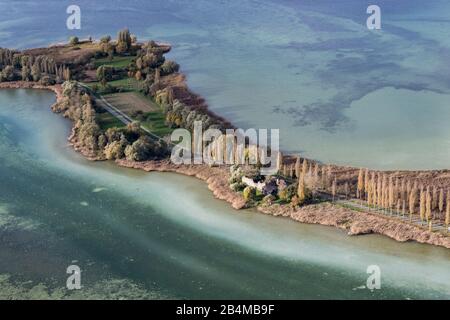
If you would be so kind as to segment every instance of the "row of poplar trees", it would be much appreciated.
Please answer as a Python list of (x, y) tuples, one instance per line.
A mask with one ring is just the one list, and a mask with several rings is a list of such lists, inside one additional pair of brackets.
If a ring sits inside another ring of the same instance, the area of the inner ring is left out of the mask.
[[(414, 215), (418, 215), (422, 223), (428, 223), (431, 228), (432, 220), (440, 220), (444, 219), (447, 230), (450, 223), (450, 191), (440, 188), (421, 185), (416, 181), (393, 177), (381, 172), (371, 172), (367, 169), (360, 169), (359, 171), (356, 189), (356, 198), (366, 202), (369, 207), (380, 209), (405, 215), (409, 215), (411, 221)], [(351, 188), (348, 182), (338, 186), (336, 177), (333, 176), (331, 166), (320, 165), (312, 162), (309, 163), (305, 158), (302, 162), (298, 156), (294, 164), (288, 165), (283, 163), (283, 157), (280, 151), (278, 155), (278, 173), (284, 177), (298, 180), (298, 184), (297, 197), (301, 200), (305, 198), (308, 191), (316, 193), (319, 189), (331, 194), (334, 200), (338, 193), (350, 197)]]
[(395, 211), (404, 215), (409, 214), (411, 221), (414, 214), (419, 216), (421, 221), (426, 222), (431, 225), (432, 220), (441, 220), (445, 215), (445, 222), (447, 229), (450, 222), (450, 191), (440, 188), (420, 185), (417, 181), (406, 180), (400, 178), (396, 178), (380, 172), (369, 172), (368, 168), (367, 170), (360, 169), (358, 176), (357, 189), (357, 198), (366, 201), (369, 207), (379, 208), (384, 210)]
[[(315, 198), (319, 190), (329, 190), (335, 197), (337, 189), (336, 179), (332, 179), (331, 166), (322, 166), (318, 163), (310, 162), (306, 159), (301, 160), (298, 156), (295, 162), (289, 165), (283, 163), (283, 155), (279, 151), (277, 163), (278, 173), (288, 179), (298, 179), (297, 196), (298, 203), (303, 203), (309, 194), (314, 198)], [(348, 185), (343, 187), (343, 192), (348, 189)]]
[(71, 76), (69, 67), (65, 65), (61, 65), (56, 63), (53, 58), (45, 55), (34, 56), (32, 55), (27, 55), (15, 50), (0, 48), (0, 68), (3, 70), (9, 68), (12, 70), (20, 70), (21, 79), (25, 81), (39, 81), (45, 75), (49, 76), (50, 75), (54, 76), (56, 82), (60, 83), (66, 80), (70, 80)]

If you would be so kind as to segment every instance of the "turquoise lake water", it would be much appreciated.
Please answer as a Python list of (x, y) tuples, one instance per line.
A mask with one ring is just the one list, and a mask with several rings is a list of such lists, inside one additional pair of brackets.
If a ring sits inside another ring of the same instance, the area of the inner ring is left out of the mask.
[[(52, 93), (27, 90), (1, 90), (0, 98), (0, 298), (123, 298), (146, 299), (185, 298), (297, 298), (413, 299), (426, 298), (450, 298), (450, 250), (414, 243), (399, 243), (385, 237), (374, 235), (350, 237), (335, 228), (301, 224), (285, 219), (262, 215), (250, 210), (235, 211), (225, 202), (214, 199), (204, 183), (194, 178), (164, 173), (146, 173), (142, 171), (120, 168), (109, 162), (93, 163), (86, 160), (67, 146), (68, 121), (50, 111), (49, 107), (54, 100)], [(65, 289), (67, 267), (73, 263), (81, 268), (81, 290), (69, 291)], [(378, 265), (381, 271), (381, 289), (373, 291), (364, 288), (368, 276), (366, 272), (368, 265)]]
[(141, 38), (152, 38), (172, 43), (174, 47), (171, 57), (178, 61), (188, 76), (189, 85), (207, 99), (211, 109), (243, 128), (280, 128), (282, 149), (328, 162), (387, 169), (419, 169), (448, 168), (450, 161), (448, 120), (450, 111), (450, 3), (445, 0), (382, 0), (377, 2), (381, 9), (382, 28), (379, 32), (366, 29), (366, 10), (371, 1), (361, 0), (277, 1), (263, 0), (127, 1), (77, 1), (82, 11), (82, 30), (70, 31), (65, 28), (67, 1), (0, 1), (0, 11), (9, 13), (0, 22), (0, 46), (23, 48), (65, 41), (72, 35), (99, 37), (105, 34), (115, 34), (119, 28), (128, 27)]
[[(401, 243), (376, 235), (353, 237), (333, 228), (305, 225), (248, 211), (235, 211), (224, 202), (214, 199), (203, 182), (179, 175), (148, 173), (120, 168), (111, 163), (90, 163), (67, 146), (69, 122), (49, 111), (55, 97), (51, 93), (22, 90), (1, 90), (0, 98), (0, 298), (137, 298), (144, 299), (185, 298), (337, 298), (376, 299), (450, 298), (450, 250), (414, 243)], [(65, 40), (71, 35), (99, 37), (127, 26), (140, 37), (172, 42), (174, 49), (170, 55), (180, 63), (192, 88), (206, 98), (212, 109), (242, 127), (280, 128), (283, 148), (325, 161), (381, 168), (448, 168), (449, 70), (449, 30), (450, 3), (446, 1), (377, 1), (382, 9), (382, 31), (370, 33), (365, 27), (367, 1), (205, 1), (77, 1), (82, 10), (82, 30), (76, 32), (65, 29), (65, 10), (71, 1), (0, 1), (0, 12), (7, 12), (0, 23), (0, 46), (18, 48), (43, 46)], [(72, 263), (82, 268), (82, 291), (65, 291), (66, 269)], [(381, 270), (381, 290), (370, 291), (365, 287), (368, 265), (378, 265)]]

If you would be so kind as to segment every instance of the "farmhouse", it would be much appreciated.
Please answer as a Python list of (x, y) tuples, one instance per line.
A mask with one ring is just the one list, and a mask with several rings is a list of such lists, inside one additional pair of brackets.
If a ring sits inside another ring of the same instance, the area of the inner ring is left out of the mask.
[(252, 187), (258, 190), (265, 195), (273, 194), (277, 194), (280, 183), (285, 185), (285, 184), (284, 180), (280, 179), (270, 178), (269, 180), (263, 181), (256, 181), (251, 178), (245, 176), (241, 178), (243, 183), (248, 186)]

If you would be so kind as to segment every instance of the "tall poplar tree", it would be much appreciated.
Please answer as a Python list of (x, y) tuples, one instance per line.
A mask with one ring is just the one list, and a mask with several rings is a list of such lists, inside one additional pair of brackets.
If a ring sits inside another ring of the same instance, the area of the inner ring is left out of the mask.
[(369, 183), (370, 185), (369, 178), (369, 171), (366, 167), (364, 178), (364, 186), (366, 197), (366, 199), (368, 195)]
[(358, 177), (357, 188), (357, 198), (362, 198), (362, 195), (364, 191), (364, 180), (363, 171), (362, 167), (359, 171)]
[(301, 175), (306, 176), (308, 172), (308, 163), (306, 159), (304, 159), (302, 165), (302, 170)]
[(300, 161), (300, 157), (298, 156), (297, 156), (295, 164), (295, 175), (297, 178), (297, 180), (300, 176), (301, 165)]
[(426, 218), (427, 222), (430, 221), (431, 217), (432, 209), (432, 197), (430, 192), (430, 188), (428, 186), (426, 193)]
[(336, 177), (335, 177), (332, 183), (331, 191), (333, 199), (333, 203), (336, 195), (336, 191), (337, 185)]
[(277, 163), (277, 170), (279, 174), (281, 173), (283, 164), (283, 156), (281, 152), (278, 152)]
[(301, 175), (298, 182), (298, 187), (297, 194), (299, 202), (299, 203), (303, 203), (305, 201), (306, 195), (305, 184), (304, 179), (304, 175)]
[(413, 216), (415, 210), (416, 202), (417, 190), (414, 188), (413, 188), (410, 193), (409, 198), (409, 207), (410, 221), (412, 220), (412, 216)]
[(444, 209), (444, 191), (441, 187), (439, 194), (439, 201), (438, 208), (441, 215)]
[(447, 191), (446, 212), (445, 222), (447, 230), (447, 232), (449, 231), (448, 229), (450, 222), (450, 191)]
[(425, 216), (425, 204), (426, 198), (425, 193), (422, 186), (420, 193), (420, 211), (419, 209), (420, 217), (420, 218), (423, 223)]

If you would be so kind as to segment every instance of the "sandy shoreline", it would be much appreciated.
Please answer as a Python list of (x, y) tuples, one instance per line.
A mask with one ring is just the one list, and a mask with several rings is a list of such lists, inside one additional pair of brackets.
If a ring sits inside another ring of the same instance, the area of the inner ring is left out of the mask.
[[(256, 207), (259, 212), (270, 215), (287, 217), (299, 222), (311, 224), (317, 224), (336, 227), (347, 231), (348, 235), (360, 235), (374, 233), (384, 235), (401, 242), (412, 241), (440, 246), (450, 249), (450, 238), (421, 228), (417, 226), (374, 213), (354, 211), (331, 203), (312, 205), (294, 209), (289, 205), (272, 205), (268, 207)], [(245, 201), (242, 195), (231, 190), (228, 185), (227, 178), (227, 168), (211, 167), (204, 165), (181, 166), (172, 164), (169, 160), (136, 162), (125, 160), (116, 160), (116, 163), (120, 166), (148, 171), (171, 172), (193, 176), (206, 182), (216, 198), (229, 202), (233, 208), (238, 209), (245, 207)]]
[(56, 96), (56, 102), (59, 102), (62, 98), (62, 89), (61, 85), (46, 86), (38, 84), (38, 83), (22, 81), (16, 81), (12, 82), (0, 82), (0, 89), (31, 89), (46, 90), (54, 92)]
[[(401, 242), (412, 241), (440, 246), (450, 249), (450, 237), (423, 229), (418, 226), (373, 213), (356, 211), (341, 207), (330, 203), (311, 205), (295, 209), (288, 205), (272, 205), (268, 207), (256, 207), (259, 212), (270, 215), (288, 217), (298, 222), (331, 226), (346, 230), (349, 235), (359, 235), (373, 233), (384, 235)], [(228, 167), (210, 167), (206, 165), (174, 165), (169, 160), (136, 162), (121, 159), (115, 161), (119, 166), (147, 171), (172, 172), (195, 177), (206, 182), (209, 188), (217, 199), (224, 200), (230, 203), (233, 208), (238, 210), (245, 207), (246, 203), (242, 195), (231, 190), (228, 183)], [(56, 94), (56, 103), (62, 99), (62, 89), (60, 85), (50, 86), (45, 86), (30, 82), (19, 82), (0, 82), (0, 88), (19, 89), (33, 89), (50, 90)], [(89, 160), (100, 160), (79, 146), (72, 133), (68, 138), (75, 150), (81, 153)]]

